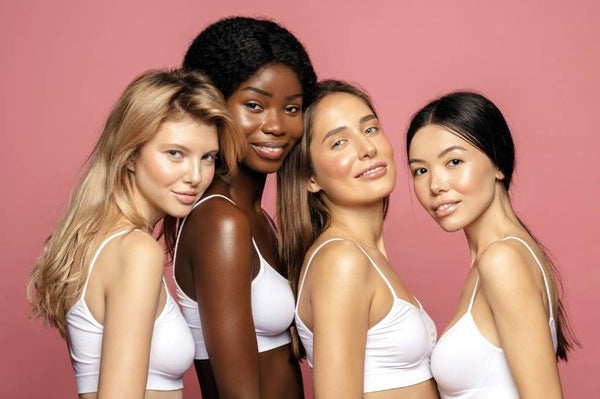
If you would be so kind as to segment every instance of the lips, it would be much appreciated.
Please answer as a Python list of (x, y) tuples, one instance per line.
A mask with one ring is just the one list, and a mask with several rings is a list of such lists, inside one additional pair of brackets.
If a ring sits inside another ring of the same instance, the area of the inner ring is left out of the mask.
[(387, 172), (387, 164), (384, 162), (375, 162), (370, 165), (354, 177), (357, 178), (365, 178), (370, 179), (379, 177), (383, 175)]
[(277, 160), (281, 159), (285, 152), (285, 148), (287, 147), (287, 143), (281, 142), (262, 142), (260, 143), (251, 143), (250, 145), (258, 155), (264, 158), (272, 160)]
[(172, 192), (177, 200), (186, 205), (189, 205), (194, 204), (198, 196), (198, 193), (194, 191), (172, 191)]
[(435, 204), (432, 208), (434, 212), (437, 217), (443, 217), (448, 215), (452, 213), (456, 210), (457, 206), (460, 202), (461, 201), (457, 201), (445, 200)]

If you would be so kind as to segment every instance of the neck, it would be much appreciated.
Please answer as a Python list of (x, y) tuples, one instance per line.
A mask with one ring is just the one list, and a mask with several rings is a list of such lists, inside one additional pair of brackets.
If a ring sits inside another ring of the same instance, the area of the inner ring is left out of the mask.
[(497, 241), (521, 231), (523, 229), (513, 209), (506, 191), (500, 183), (496, 183), (494, 198), (488, 208), (475, 220), (463, 229), (466, 236), (470, 250), (472, 264), (492, 242)]
[(326, 201), (331, 217), (331, 224), (329, 229), (338, 230), (348, 237), (367, 247), (374, 248), (385, 254), (383, 238), (383, 201), (378, 201), (370, 205), (352, 206), (341, 206), (333, 205)]
[(240, 208), (257, 212), (261, 212), (261, 202), (267, 175), (263, 173), (256, 172), (248, 168), (243, 163), (240, 167), (238, 176), (232, 183), (230, 187), (230, 192), (233, 200)]

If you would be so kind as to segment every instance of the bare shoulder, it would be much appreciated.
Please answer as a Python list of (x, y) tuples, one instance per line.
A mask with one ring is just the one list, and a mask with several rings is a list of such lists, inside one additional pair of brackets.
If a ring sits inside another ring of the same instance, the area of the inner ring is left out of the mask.
[(310, 266), (310, 271), (313, 280), (317, 286), (326, 285), (330, 290), (332, 286), (362, 285), (368, 277), (370, 272), (369, 261), (366, 256), (355, 243), (349, 240), (335, 240), (324, 245), (315, 253)]
[(190, 214), (187, 219), (185, 229), (189, 232), (200, 231), (204, 232), (208, 230), (217, 231), (222, 234), (227, 232), (236, 233), (244, 233), (251, 234), (250, 221), (246, 214), (233, 203), (225, 198), (219, 196), (215, 196), (198, 205)]
[(163, 248), (149, 233), (142, 231), (136, 230), (119, 237), (119, 241), (115, 247), (119, 265), (119, 274), (129, 274), (141, 271), (155, 275), (162, 275), (165, 261), (165, 253)]
[(528, 263), (534, 261), (526, 248), (521, 243), (513, 242), (515, 240), (507, 240), (505, 241), (498, 241), (490, 244), (478, 259), (476, 263), (484, 292), (489, 296), (500, 298), (509, 296), (513, 299), (528, 293), (533, 293), (536, 289), (532, 269)]

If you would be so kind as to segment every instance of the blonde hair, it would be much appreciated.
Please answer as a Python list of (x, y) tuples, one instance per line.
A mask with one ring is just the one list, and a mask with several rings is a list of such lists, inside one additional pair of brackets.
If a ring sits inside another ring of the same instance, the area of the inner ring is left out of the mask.
[[(57, 227), (46, 241), (41, 256), (35, 264), (27, 290), (27, 296), (32, 308), (30, 316), (42, 318), (45, 322), (59, 330), (61, 336), (65, 337), (67, 309), (80, 295), (93, 254), (107, 234), (114, 228), (116, 223), (123, 218), (131, 225), (131, 229), (139, 228), (148, 231), (152, 228), (149, 223), (137, 210), (133, 201), (133, 191), (132, 174), (127, 167), (128, 162), (134, 158), (145, 144), (151, 140), (165, 121), (194, 120), (218, 126), (219, 158), (216, 173), (226, 179), (234, 177), (237, 173), (238, 164), (245, 152), (246, 141), (226, 107), (225, 101), (220, 93), (205, 76), (196, 72), (177, 71), (149, 71), (131, 82), (114, 106), (107, 120), (102, 135), (88, 158), (82, 179)], [(168, 252), (172, 253), (176, 230), (177, 219), (167, 215), (163, 220), (160, 235), (164, 235)]]

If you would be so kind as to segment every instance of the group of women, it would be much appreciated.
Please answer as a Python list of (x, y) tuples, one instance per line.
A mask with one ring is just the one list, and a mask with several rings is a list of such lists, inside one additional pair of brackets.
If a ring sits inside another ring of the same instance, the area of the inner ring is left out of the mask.
[[(445, 231), (464, 230), (471, 254), (470, 268), (454, 319), (439, 339), (433, 321), (390, 263), (384, 244), (383, 223), (396, 179), (395, 155), (368, 95), (358, 87), (336, 80), (318, 82), (309, 58), (301, 43), (285, 28), (269, 20), (235, 17), (218, 21), (201, 32), (188, 49), (181, 70), (146, 72), (129, 85), (111, 112), (79, 186), (35, 266), (28, 292), (34, 314), (58, 329), (68, 344), (80, 398), (182, 398), (182, 376), (193, 362), (204, 398), (303, 398), (304, 392), (298, 361), (305, 356), (313, 371), (314, 398), (562, 398), (556, 359), (564, 358), (574, 343), (559, 296), (559, 280), (547, 255), (513, 210), (508, 193), (514, 166), (514, 146), (506, 123), (498, 108), (481, 94), (457, 91), (431, 102), (414, 115), (405, 138), (414, 191), (421, 205)], [(277, 172), (277, 225), (260, 207), (267, 174)], [(163, 236), (168, 258), (172, 260), (177, 302), (164, 282), (165, 252), (155, 237)]]

